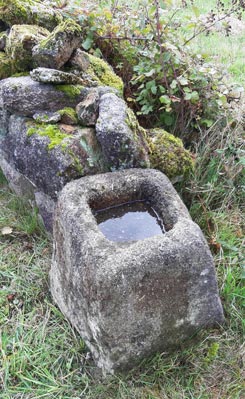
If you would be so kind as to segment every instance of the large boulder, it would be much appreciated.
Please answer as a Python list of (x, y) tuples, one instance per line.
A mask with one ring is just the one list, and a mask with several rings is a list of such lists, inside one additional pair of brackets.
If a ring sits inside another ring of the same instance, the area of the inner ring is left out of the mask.
[(42, 27), (35, 25), (13, 25), (7, 38), (6, 43), (6, 48), (5, 50), (7, 55), (12, 61), (15, 67), (15, 71), (26, 71), (32, 68), (33, 64), (32, 57), (32, 48), (49, 35), (50, 32), (46, 29)]
[(99, 104), (99, 116), (96, 123), (96, 135), (101, 145), (103, 153), (111, 170), (138, 167), (145, 167), (149, 166), (148, 153), (148, 147), (142, 130), (138, 129), (138, 125), (135, 123), (136, 119), (131, 110), (129, 110), (125, 102), (112, 93), (108, 93), (101, 96)]
[(77, 85), (61, 85), (43, 84), (35, 81), (28, 76), (23, 77), (18, 77), (5, 79), (0, 82), (1, 99), (2, 107), (11, 113), (26, 116), (31, 116), (39, 111), (56, 111), (64, 108), (65, 107), (74, 107), (83, 100), (84, 96), (87, 91), (83, 86)]
[[(54, 250), (50, 276), (51, 291), (54, 299), (64, 314), (81, 335), (90, 349), (97, 364), (105, 372), (113, 373), (118, 370), (128, 370), (147, 357), (158, 352), (167, 352), (180, 346), (202, 328), (212, 327), (223, 322), (223, 313), (218, 292), (213, 259), (200, 228), (191, 219), (187, 210), (168, 179), (160, 171), (132, 169), (134, 170), (117, 172), (87, 177), (69, 183), (61, 192), (56, 209), (54, 221)], [(93, 212), (124, 203), (142, 199), (147, 199), (158, 214), (167, 232), (136, 241), (116, 242), (108, 240), (99, 229)]]
[(4, 21), (7, 25), (11, 26), (17, 24), (26, 24), (43, 26), (47, 29), (51, 30), (55, 28), (63, 19), (59, 11), (55, 10), (51, 7), (38, 1), (32, 0), (0, 0), (0, 20)]
[(186, 176), (192, 172), (194, 165), (193, 159), (190, 152), (184, 148), (183, 143), (180, 139), (162, 129), (154, 128), (156, 129), (151, 129), (147, 132), (148, 142), (150, 150), (149, 155), (150, 159), (151, 167), (159, 170), (166, 174), (170, 179), (176, 179), (182, 176)]
[(60, 124), (49, 124), (37, 123), (31, 119), (23, 117), (11, 115), (9, 124), (8, 131), (1, 143), (1, 147), (5, 154), (7, 162), (11, 164), (16, 170), (25, 176), (36, 186), (38, 190), (46, 194), (55, 199), (58, 193), (67, 182), (80, 176), (97, 173), (104, 170), (100, 147), (96, 139), (94, 130), (90, 128), (83, 129), (78, 126), (72, 126)]
[(43, 67), (58, 69), (62, 67), (69, 59), (76, 48), (80, 46), (82, 32), (81, 27), (74, 21), (69, 19), (62, 23), (58, 25), (55, 29), (45, 40), (41, 41), (38, 45), (33, 48), (33, 59), (36, 66)]
[(88, 82), (88, 85), (101, 85), (114, 87), (116, 89), (121, 93), (123, 92), (123, 83), (120, 77), (115, 74), (111, 66), (102, 59), (85, 52), (80, 49), (77, 49), (70, 60), (71, 68), (75, 73), (81, 74), (82, 78)]

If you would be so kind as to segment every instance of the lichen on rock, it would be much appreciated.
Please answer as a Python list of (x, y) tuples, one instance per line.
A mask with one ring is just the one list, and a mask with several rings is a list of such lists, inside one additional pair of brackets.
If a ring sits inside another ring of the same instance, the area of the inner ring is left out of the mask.
[(30, 75), (32, 79), (41, 83), (63, 84), (82, 84), (83, 82), (81, 78), (71, 73), (66, 73), (66, 72), (55, 69), (40, 67), (31, 71)]
[(193, 170), (194, 164), (193, 160), (189, 151), (185, 149), (181, 140), (173, 135), (160, 128), (157, 128), (149, 130), (148, 135), (148, 140), (150, 152), (149, 155), (150, 159), (151, 167), (159, 170), (166, 174), (170, 178), (175, 178), (181, 176), (186, 176)]
[(81, 27), (77, 23), (70, 19), (69, 19), (57, 26), (51, 34), (45, 39), (41, 41), (38, 45), (33, 48), (33, 57), (35, 65), (40, 67), (44, 67), (58, 69), (62, 67), (69, 59), (71, 57), (72, 53), (79, 45), (81, 41), (81, 37), (82, 33)]
[(36, 45), (43, 39), (49, 35), (49, 31), (42, 27), (35, 25), (13, 25), (7, 38), (6, 42), (6, 46), (5, 50), (7, 55), (13, 60), (15, 66), (15, 70), (20, 71), (25, 71), (32, 68), (33, 61), (32, 60), (32, 48)]
[(63, 19), (59, 11), (53, 9), (53, 8), (34, 0), (0, 0), (0, 20), (4, 21), (7, 25), (11, 26), (15, 24), (30, 24), (42, 26), (50, 30), (54, 29)]

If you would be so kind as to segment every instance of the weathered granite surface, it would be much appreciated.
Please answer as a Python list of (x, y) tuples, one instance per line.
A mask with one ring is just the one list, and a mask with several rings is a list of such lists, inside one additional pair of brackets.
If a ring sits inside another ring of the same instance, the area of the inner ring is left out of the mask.
[[(70, 126), (59, 124), (55, 125), (49, 125), (37, 124), (28, 118), (12, 115), (10, 118), (8, 133), (3, 139), (1, 143), (1, 148), (5, 152), (6, 160), (19, 172), (28, 178), (37, 187), (37, 191), (41, 191), (56, 200), (57, 194), (67, 182), (80, 176), (97, 173), (103, 170), (100, 157), (101, 151), (99, 146), (95, 138), (94, 130), (90, 128), (82, 128), (78, 126)], [(60, 138), (59, 142), (52, 134), (54, 128), (55, 133)]]
[(36, 81), (42, 83), (63, 84), (83, 84), (83, 82), (81, 78), (71, 73), (66, 73), (66, 72), (55, 69), (39, 67), (40, 68), (33, 69), (30, 73), (31, 78)]
[(96, 123), (96, 136), (101, 145), (103, 153), (108, 161), (111, 170), (138, 167), (144, 167), (149, 166), (149, 163), (147, 151), (147, 145), (142, 135), (133, 131), (130, 125), (130, 114), (127, 106), (125, 102), (112, 93), (108, 93), (101, 96), (99, 104), (99, 116)]
[(0, 86), (1, 98), (0, 102), (5, 110), (13, 114), (18, 114), (24, 116), (31, 116), (39, 111), (56, 111), (66, 107), (75, 107), (77, 103), (83, 100), (86, 89), (78, 85), (55, 85), (36, 82), (28, 76), (18, 77), (5, 79), (0, 82)]
[[(50, 278), (51, 291), (54, 299), (64, 314), (79, 332), (90, 349), (97, 364), (105, 372), (112, 372), (131, 368), (144, 358), (157, 352), (168, 351), (181, 345), (201, 328), (207, 328), (223, 322), (223, 312), (218, 293), (213, 260), (207, 244), (200, 229), (191, 219), (187, 210), (169, 181), (160, 171), (135, 169), (87, 177), (71, 182), (61, 192), (56, 209), (54, 223), (54, 250)], [(133, 242), (117, 243), (107, 240), (99, 229), (92, 211), (134, 199), (148, 199), (163, 221), (167, 232), (163, 235), (159, 235)]]
[(82, 32), (80, 26), (72, 20), (67, 20), (56, 27), (52, 33), (44, 40), (34, 47), (32, 53), (34, 63), (36, 66), (43, 67), (58, 69), (64, 65), (68, 61), (72, 54), (74, 50), (78, 47), (81, 42), (81, 36)]

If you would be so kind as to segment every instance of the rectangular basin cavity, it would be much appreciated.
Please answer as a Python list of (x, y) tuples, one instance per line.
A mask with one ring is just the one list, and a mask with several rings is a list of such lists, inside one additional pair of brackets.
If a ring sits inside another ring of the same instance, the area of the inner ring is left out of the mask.
[(116, 242), (125, 242), (141, 240), (153, 236), (163, 234), (166, 232), (163, 222), (157, 213), (151, 205), (150, 201), (143, 199), (130, 201), (97, 210), (92, 210), (100, 230), (108, 240)]

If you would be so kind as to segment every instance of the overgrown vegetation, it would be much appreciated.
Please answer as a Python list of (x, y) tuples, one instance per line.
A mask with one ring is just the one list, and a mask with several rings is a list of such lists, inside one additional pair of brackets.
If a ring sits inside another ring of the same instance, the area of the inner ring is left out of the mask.
[[(225, 1), (224, 7), (219, 3), (219, 11), (215, 12), (215, 1), (197, 1), (175, 2), (176, 9), (167, 1), (152, 2), (144, 1), (125, 6), (123, 1), (103, 0), (87, 2), (82, 13), (80, 2), (70, 1), (69, 10), (87, 29), (83, 44), (85, 49), (98, 55), (102, 54), (117, 67), (126, 85), (125, 94), (131, 106), (139, 112), (141, 120), (146, 126), (153, 125), (164, 127), (185, 139), (191, 147), (195, 161), (195, 169), (189, 180), (179, 183), (178, 189), (189, 209), (193, 218), (203, 229), (215, 258), (220, 293), (226, 316), (226, 324), (218, 330), (199, 333), (190, 346), (172, 354), (162, 353), (146, 361), (127, 375), (119, 375), (102, 380), (81, 339), (53, 304), (48, 290), (48, 273), (51, 255), (51, 245), (39, 224), (36, 212), (25, 205), (10, 192), (2, 175), (0, 190), (0, 354), (0, 381), (1, 399), (81, 399), (242, 399), (244, 395), (244, 308), (245, 304), (244, 223), (245, 152), (244, 145), (244, 103), (241, 90), (236, 88), (245, 82), (242, 76), (242, 65), (231, 62), (230, 54), (235, 46), (237, 59), (244, 59), (244, 37), (226, 26), (227, 20), (223, 14), (231, 14), (234, 22), (242, 18), (243, 3)], [(220, 81), (218, 76), (224, 71), (224, 64), (232, 75), (232, 79), (227, 73)], [(159, 27), (157, 20), (157, 2), (159, 6)], [(219, 24), (214, 23), (217, 14), (221, 19)], [(159, 34), (164, 42), (164, 47), (159, 44)], [(233, 93), (230, 88), (230, 80), (238, 84), (232, 86)], [(212, 43), (212, 48), (207, 48), (207, 43)], [(149, 20), (145, 19), (147, 9)], [(193, 35), (193, 39), (184, 45)]]
[(144, 0), (132, 5), (126, 5), (124, 1), (101, 1), (94, 7), (87, 5), (87, 15), (79, 12), (79, 2), (73, 1), (67, 10), (69, 15), (79, 20), (87, 33), (83, 42), (83, 47), (87, 50), (94, 51), (98, 55), (103, 55), (116, 69), (123, 79), (125, 84), (125, 96), (133, 109), (137, 111), (142, 124), (148, 127), (157, 126), (169, 129), (175, 134), (183, 138), (189, 145), (193, 138), (193, 133), (200, 134), (200, 129), (210, 127), (216, 119), (217, 114), (224, 115), (230, 107), (229, 101), (240, 94), (241, 88), (237, 85), (231, 85), (224, 77), (224, 71), (217, 67), (203, 51), (196, 52), (196, 48), (192, 46), (193, 41), (198, 40), (201, 34), (212, 35), (218, 28), (222, 30), (223, 36), (229, 34), (231, 28), (228, 17), (235, 16), (238, 21), (242, 17), (243, 3), (236, 1), (217, 2), (217, 10), (213, 9), (204, 16), (196, 5), (192, 2), (184, 2), (192, 5), (188, 13), (179, 2), (156, 0), (152, 1)]

